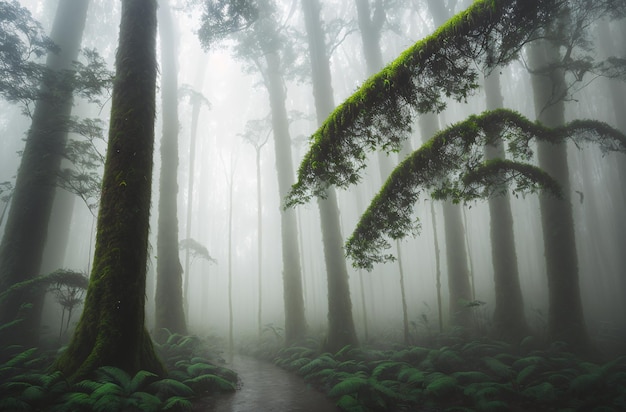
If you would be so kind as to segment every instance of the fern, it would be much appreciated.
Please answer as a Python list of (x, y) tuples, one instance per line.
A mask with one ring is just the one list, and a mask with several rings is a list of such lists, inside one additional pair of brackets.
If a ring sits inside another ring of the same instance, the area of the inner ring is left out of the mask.
[(322, 354), (301, 367), (298, 371), (298, 374), (303, 375), (319, 370), (329, 368), (333, 368), (337, 365), (337, 361), (333, 359), (330, 354)]
[(336, 405), (341, 409), (348, 412), (368, 412), (368, 409), (361, 405), (358, 400), (354, 397), (350, 395), (343, 395), (338, 401)]
[(196, 364), (189, 365), (186, 369), (187, 373), (192, 377), (195, 377), (209, 373), (213, 373), (215, 371), (215, 367), (211, 365), (204, 363), (194, 363)]
[(542, 402), (549, 401), (553, 401), (557, 399), (556, 391), (553, 385), (547, 382), (543, 382), (543, 383), (533, 386), (526, 388), (522, 393), (524, 396), (532, 398), (533, 400), (537, 400)]
[(157, 396), (144, 392), (134, 392), (130, 397), (127, 402), (128, 405), (137, 408), (137, 410), (144, 412), (156, 412), (160, 410), (162, 402)]
[(193, 407), (192, 403), (187, 399), (183, 397), (178, 396), (174, 396), (166, 400), (162, 408), (163, 411), (173, 411), (177, 412), (192, 411)]
[(483, 357), (482, 360), (486, 367), (498, 376), (502, 378), (509, 378), (512, 374), (512, 369), (508, 366), (499, 360), (492, 357)]
[(31, 406), (27, 403), (20, 399), (15, 397), (3, 397), (0, 401), (0, 411), (5, 412), (11, 412), (30, 411), (32, 410)]
[(369, 386), (368, 379), (360, 377), (351, 377), (340, 382), (333, 387), (328, 393), (329, 396), (334, 397), (340, 397), (346, 395), (352, 395), (356, 394), (363, 388)]
[(199, 394), (203, 392), (212, 391), (224, 391), (226, 392), (233, 391), (237, 388), (234, 384), (218, 376), (211, 374), (204, 374), (184, 381), (183, 383), (189, 387), (195, 392)]
[(149, 385), (149, 387), (152, 391), (156, 392), (157, 396), (162, 399), (168, 398), (173, 396), (186, 397), (192, 397), (194, 394), (193, 390), (183, 383), (173, 379), (166, 378), (154, 382)]
[(425, 394), (434, 396), (436, 398), (441, 398), (446, 397), (451, 395), (457, 391), (457, 381), (453, 377), (445, 376), (441, 376), (426, 386), (425, 390)]
[(476, 371), (463, 371), (457, 372), (450, 375), (457, 380), (460, 384), (464, 385), (472, 383), (488, 382), (492, 380), (490, 376), (482, 372)]

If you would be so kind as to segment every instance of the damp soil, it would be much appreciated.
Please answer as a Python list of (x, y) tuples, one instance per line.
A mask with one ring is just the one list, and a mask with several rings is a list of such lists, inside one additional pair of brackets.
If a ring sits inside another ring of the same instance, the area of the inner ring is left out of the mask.
[(300, 377), (286, 371), (268, 362), (240, 355), (236, 355), (223, 366), (235, 371), (239, 377), (239, 389), (233, 393), (222, 394), (196, 404), (194, 408), (196, 412), (289, 412), (332, 412), (339, 411), (334, 402), (329, 399), (322, 393), (307, 383)]

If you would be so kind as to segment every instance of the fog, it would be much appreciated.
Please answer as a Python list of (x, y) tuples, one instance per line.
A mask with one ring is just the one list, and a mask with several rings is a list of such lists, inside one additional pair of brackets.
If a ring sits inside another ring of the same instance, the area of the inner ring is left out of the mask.
[[(239, 36), (230, 35), (205, 50), (198, 39), (202, 2), (169, 0), (175, 22), (178, 88), (188, 87), (207, 98), (199, 113), (193, 167), (191, 171), (192, 101), (179, 92), (177, 195), (178, 241), (189, 237), (205, 247), (213, 261), (198, 256), (190, 258), (185, 308), (188, 333), (213, 339), (226, 348), (229, 331), (229, 274), (232, 278), (232, 324), (236, 347), (256, 346), (259, 326), (264, 340), (286, 333), (281, 224), (282, 203), (279, 188), (268, 86), (253, 58), (237, 57)], [(598, 147), (567, 143), (571, 199), (584, 321), (594, 344), (613, 354), (626, 339), (625, 277), (622, 173), (624, 159), (621, 153), (602, 153)], [(442, 205), (425, 192), (415, 206), (412, 218), (420, 220), (420, 233), (393, 243), (388, 252), (401, 259), (374, 265), (371, 271), (356, 268), (347, 260), (352, 312), (359, 341), (366, 345), (403, 343), (403, 312), (399, 273), (402, 269), (411, 343), (440, 333), (436, 274), (441, 273), (442, 322), (446, 331), (452, 329), (446, 235)], [(525, 318), (535, 334), (547, 338), (549, 321), (549, 292), (539, 195), (511, 196), (515, 250)], [(310, 137), (318, 128), (303, 13), (299, 1), (278, 0), (276, 18), (294, 44), (293, 68), (300, 68), (301, 77), (283, 77), (294, 171), (310, 148)], [(90, 210), (82, 199), (57, 188), (41, 275), (62, 267), (90, 274), (95, 246), (97, 206)], [(490, 231), (490, 210), (486, 199), (461, 204), (463, 239), (472, 289), (472, 315), (481, 337), (491, 333), (496, 302)], [(321, 13), (329, 49), (333, 99), (338, 105), (352, 95), (368, 77), (354, 2), (323, 0)], [(295, 208), (307, 334), (321, 338), (327, 333), (329, 311), (327, 278), (319, 210), (316, 200)], [(380, 41), (383, 64), (389, 64), (407, 48), (435, 31), (438, 25), (427, 1), (389, 2), (385, 26)], [(619, 128), (623, 110), (610, 95), (612, 90), (626, 91), (623, 84), (591, 74), (569, 91), (565, 105), (565, 121), (591, 118)], [(337, 191), (341, 233), (346, 241), (367, 207), (384, 183), (377, 153), (370, 153), (359, 184)], [(30, 121), (18, 105), (0, 99), (0, 180), (14, 183)], [(121, 3), (91, 0), (82, 47), (97, 49), (111, 71), (114, 67)], [(157, 105), (146, 296), (146, 327), (155, 329), (155, 306), (160, 155), (162, 128), (161, 85), (157, 79)], [(534, 121), (537, 117), (529, 69), (529, 52), (525, 47), (514, 61), (498, 69), (504, 106)], [(625, 52), (623, 44), (607, 44), (606, 30), (610, 40), (622, 39), (624, 21), (593, 21), (589, 28), (593, 45), (588, 53), (597, 59)], [(487, 109), (482, 83), (464, 103), (448, 99), (446, 109), (437, 116), (439, 130)], [(75, 96), (73, 115), (102, 119), (106, 129), (112, 107), (109, 94), (97, 105)], [(43, 319), (43, 339), (58, 340), (62, 308), (49, 293)], [(18, 3), (28, 8), (49, 33), (57, 1), (22, 0)], [(432, 136), (421, 136), (417, 113), (409, 141), (414, 151)], [(269, 141), (260, 148), (260, 193), (257, 192), (256, 149), (243, 135), (247, 133), (253, 142)], [(80, 314), (73, 312), (70, 329), (62, 334), (60, 343), (68, 343)], [(471, 1), (449, 2), (451, 15), (468, 7)], [(405, 154), (393, 152), (387, 155), (394, 168)], [(0, 214), (12, 206), (4, 197), (0, 204)], [(194, 176), (191, 206), (188, 191), (190, 174)], [(180, 264), (185, 268), (185, 250), (179, 249)], [(259, 195), (262, 232), (258, 232)], [(97, 142), (99, 150), (106, 151), (105, 142)], [(261, 326), (257, 321), (261, 296)], [(0, 223), (1, 234), (6, 226), (6, 217)], [(258, 253), (259, 235), (263, 249)]]

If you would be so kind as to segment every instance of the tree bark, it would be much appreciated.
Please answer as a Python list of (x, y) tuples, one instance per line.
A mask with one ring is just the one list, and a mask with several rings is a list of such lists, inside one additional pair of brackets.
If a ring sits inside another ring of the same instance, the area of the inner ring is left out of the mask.
[[(300, 250), (298, 240), (298, 229), (295, 209), (283, 209), (281, 205), (281, 228), (283, 271), (283, 289), (285, 313), (285, 341), (287, 345), (294, 344), (305, 337), (307, 327), (305, 315), (300, 257)], [(286, 97), (284, 92), (280, 57), (276, 52), (267, 52), (265, 56), (267, 67), (267, 86), (269, 94), (279, 192), (281, 203), (295, 182), (292, 157), (288, 118), (285, 102)]]
[[(50, 37), (62, 49), (57, 53), (49, 53), (46, 64), (53, 74), (44, 79), (41, 89), (47, 97), (37, 101), (16, 179), (15, 189), (6, 223), (5, 232), (0, 245), (0, 290), (5, 290), (14, 284), (40, 276), (41, 265), (56, 188), (56, 178), (59, 172), (64, 148), (67, 141), (67, 126), (73, 103), (73, 88), (63, 80), (62, 72), (72, 68), (72, 62), (78, 58), (89, 0), (61, 0), (58, 5)], [(21, 296), (17, 295), (0, 305), (0, 325), (23, 315), (24, 319), (11, 343), (32, 346), (38, 343), (39, 330), (44, 294), (34, 299), (33, 306), (28, 312), (20, 313), (20, 307), (24, 303)]]
[[(510, 194), (505, 194), (488, 200), (490, 215), (490, 233), (495, 289), (495, 307), (493, 315), (493, 324), (495, 336), (500, 339), (516, 341), (526, 336), (529, 331), (524, 314), (524, 307), (519, 275), (513, 227), (513, 219), (510, 202)], [(488, 111), (503, 107), (503, 99), (501, 94), (499, 74), (495, 72), (485, 77), (485, 91)], [(485, 159), (505, 158), (505, 150), (500, 140), (496, 146), (485, 146)]]
[[(358, 345), (358, 341), (353, 320), (347, 269), (343, 248), (343, 240), (340, 230), (339, 210), (334, 188), (327, 188), (326, 199), (318, 199), (318, 205), (320, 210), (321, 226), (328, 283), (328, 304), (329, 310), (328, 317), (329, 323), (327, 340), (325, 349), (331, 352), (335, 352), (347, 345)], [(308, 40), (309, 51), (312, 70), (313, 88), (317, 118), (320, 125), (335, 107), (333, 96), (329, 62), (320, 19), (320, 6), (318, 0), (303, 0), (302, 4)]]
[[(562, 188), (563, 198), (559, 199), (549, 195), (541, 194), (539, 198), (542, 222), (549, 293), (549, 309), (548, 322), (550, 338), (555, 341), (564, 341), (577, 351), (588, 351), (589, 341), (584, 320), (579, 284), (578, 265), (571, 200), (567, 154), (567, 146), (563, 144), (538, 143), (537, 153), (540, 167), (558, 181)], [(534, 96), (535, 110), (538, 121), (549, 127), (563, 126), (565, 106), (562, 96), (566, 88), (563, 70), (555, 69), (544, 72), (546, 67), (560, 59), (560, 53), (556, 45), (543, 41), (532, 44), (528, 50), (530, 67), (534, 72), (531, 77)]]
[(161, 0), (158, 14), (161, 45), (161, 81), (162, 115), (161, 162), (159, 194), (159, 206), (157, 248), (157, 274), (155, 300), (155, 337), (158, 341), (167, 337), (166, 329), (173, 333), (187, 334), (187, 330), (183, 305), (182, 282), (182, 266), (179, 259), (177, 203), (178, 186), (177, 182), (178, 170), (178, 133), (179, 125), (178, 114), (177, 49), (177, 39), (170, 8), (167, 0)]
[(74, 381), (89, 375), (98, 367), (108, 365), (120, 368), (132, 375), (143, 369), (162, 375), (164, 370), (154, 351), (152, 342), (145, 328), (145, 291), (151, 187), (152, 179), (155, 111), (155, 92), (157, 71), (156, 54), (157, 4), (155, 0), (123, 0), (118, 52), (116, 58), (116, 76), (113, 90), (110, 129), (97, 228), (97, 236), (93, 268), (82, 315), (70, 345), (56, 362), (56, 368), (64, 373), (67, 378)]

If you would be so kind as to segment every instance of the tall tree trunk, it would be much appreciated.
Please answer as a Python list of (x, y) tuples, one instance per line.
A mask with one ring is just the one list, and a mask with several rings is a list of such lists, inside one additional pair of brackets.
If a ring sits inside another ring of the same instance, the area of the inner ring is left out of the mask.
[[(373, 12), (370, 7), (369, 0), (356, 0), (359, 28), (363, 46), (363, 53), (366, 61), (367, 75), (370, 76), (379, 71), (383, 66), (383, 60), (380, 45), (380, 39), (382, 27), (385, 18), (385, 14), (382, 3), (376, 2)], [(409, 342), (409, 325), (407, 303), (404, 282), (404, 273), (400, 248), (400, 242), (396, 241), (396, 247), (397, 251), (400, 288), (403, 318), (403, 331), (405, 344)], [(393, 166), (391, 159), (387, 154), (382, 151), (377, 151), (381, 183), (384, 183), (391, 173)]]
[[(563, 198), (559, 199), (549, 195), (539, 195), (549, 292), (549, 313), (548, 320), (549, 332), (551, 340), (566, 341), (574, 350), (583, 351), (588, 350), (589, 340), (585, 325), (579, 286), (578, 261), (575, 241), (567, 156), (567, 146), (563, 144), (538, 143), (537, 153), (540, 166), (561, 184)], [(564, 125), (564, 103), (563, 99), (566, 87), (563, 71), (558, 69), (544, 70), (550, 65), (560, 60), (560, 54), (557, 46), (546, 41), (533, 43), (528, 50), (530, 67), (534, 70), (531, 78), (537, 119), (549, 128)]]
[[(205, 101), (201, 93), (207, 62), (207, 58), (203, 55), (197, 71), (198, 79), (194, 85), (199, 91), (191, 94), (190, 98), (190, 102), (192, 106), (191, 131), (190, 137), (187, 192), (187, 207), (186, 214), (185, 239), (191, 239), (191, 235), (194, 187), (196, 143), (197, 137), (199, 116), (202, 105)], [(189, 291), (190, 263), (190, 248), (185, 248), (185, 260), (183, 290), (183, 299), (185, 312), (189, 324), (191, 318), (190, 313)], [(206, 304), (208, 300), (205, 294), (209, 291), (204, 286), (202, 289), (202, 303)], [(208, 278), (208, 272), (204, 275)]]
[(183, 304), (182, 283), (182, 268), (179, 257), (177, 203), (178, 186), (177, 182), (178, 170), (178, 135), (179, 123), (178, 119), (177, 44), (177, 38), (171, 13), (167, 0), (161, 0), (158, 14), (161, 51), (161, 80), (162, 116), (161, 163), (159, 193), (159, 206), (157, 248), (157, 274), (155, 300), (155, 338), (159, 340), (167, 337), (166, 329), (173, 333), (187, 334)]
[[(326, 350), (333, 352), (337, 351), (347, 345), (358, 345), (358, 341), (353, 320), (347, 268), (343, 248), (343, 240), (340, 230), (340, 220), (335, 191), (332, 187), (326, 190), (327, 199), (318, 199), (318, 205), (320, 210), (321, 226), (328, 283), (328, 317), (329, 323)], [(312, 71), (313, 87), (318, 125), (322, 123), (335, 107), (333, 96), (329, 62), (320, 20), (320, 6), (318, 0), (303, 0), (302, 2)]]
[(56, 362), (56, 368), (63, 372), (68, 379), (75, 380), (85, 377), (102, 365), (116, 366), (133, 375), (141, 369), (163, 375), (164, 370), (154, 351), (151, 339), (145, 327), (145, 292), (149, 221), (153, 160), (155, 108), (155, 94), (157, 70), (156, 54), (157, 4), (155, 0), (123, 0), (118, 49), (116, 59), (116, 75), (113, 90), (110, 127), (98, 219), (96, 244), (93, 268), (82, 315), (69, 346)]
[[(529, 331), (524, 314), (524, 306), (520, 283), (513, 227), (513, 219), (510, 202), (510, 195), (506, 194), (488, 200), (490, 215), (490, 233), (495, 289), (495, 307), (493, 317), (493, 327), (497, 338), (515, 341), (527, 335)], [(485, 91), (488, 111), (503, 107), (503, 100), (500, 88), (500, 77), (496, 71), (485, 77)], [(485, 155), (486, 159), (500, 158), (505, 159), (505, 151), (502, 142), (498, 141), (497, 145), (485, 146)]]
[[(449, 316), (452, 325), (462, 327), (465, 332), (471, 332), (474, 328), (472, 312), (467, 303), (472, 300), (472, 293), (465, 238), (465, 230), (463, 224), (461, 207), (450, 202), (444, 202), (442, 206), (444, 231), (445, 237), (449, 295)], [(438, 120), (436, 115), (431, 114), (420, 115), (419, 124), (423, 139), (428, 141), (438, 130)]]
[[(72, 62), (77, 59), (83, 32), (89, 0), (61, 0), (58, 5), (50, 37), (62, 49), (57, 53), (50, 53), (45, 64), (54, 73), (44, 79), (41, 89), (52, 97), (39, 100), (36, 104), (16, 180), (15, 189), (7, 219), (4, 236), (0, 245), (0, 290), (4, 290), (16, 283), (27, 280), (39, 275), (56, 188), (56, 178), (59, 172), (62, 156), (67, 139), (67, 126), (73, 103), (73, 88), (58, 77), (63, 71), (72, 69)], [(33, 307), (25, 314), (18, 333), (13, 335), (13, 343), (29, 346), (37, 345), (44, 296), (40, 295), (33, 303)], [(0, 308), (0, 325), (17, 318), (23, 301), (20, 295), (4, 301)]]
[[(448, 282), (450, 299), (449, 306), (451, 323), (456, 326), (460, 326), (467, 332), (474, 330), (474, 318), (471, 313), (471, 309), (466, 303), (473, 299), (470, 278), (471, 274), (469, 270), (465, 234), (465, 229), (463, 223), (461, 207), (450, 202), (444, 202), (442, 207), (446, 249), (446, 256), (448, 275)], [(450, 18), (452, 11), (448, 7), (453, 6), (455, 2), (448, 2), (447, 6), (440, 0), (428, 0), (428, 6), (436, 28), (444, 24), (446, 20)], [(430, 139), (439, 129), (437, 118), (433, 113), (420, 116), (420, 125), (423, 139)]]
[[(305, 315), (300, 257), (300, 251), (298, 239), (298, 229), (295, 210), (291, 209), (284, 210), (281, 205), (281, 239), (283, 266), (283, 290), (285, 313), (285, 343), (290, 345), (304, 338), (307, 328)], [(273, 51), (265, 54), (267, 66), (267, 85), (270, 103), (279, 194), (281, 203), (295, 182), (292, 157), (288, 118), (285, 101), (286, 97), (284, 91), (282, 73), (279, 55)]]

